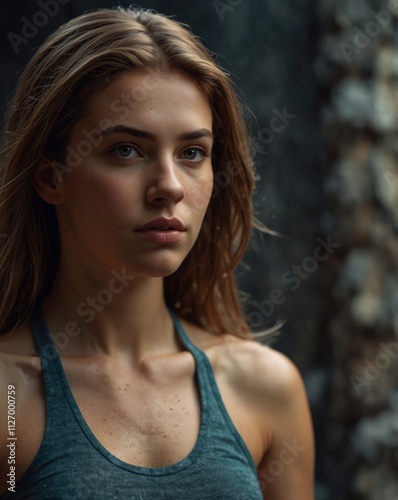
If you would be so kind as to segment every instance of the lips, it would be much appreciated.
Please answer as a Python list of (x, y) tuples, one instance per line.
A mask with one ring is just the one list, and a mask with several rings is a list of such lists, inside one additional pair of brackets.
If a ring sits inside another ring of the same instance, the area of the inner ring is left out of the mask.
[(159, 231), (185, 231), (186, 229), (183, 223), (177, 218), (158, 218), (148, 222), (142, 226), (135, 230), (141, 232), (150, 230)]
[(178, 243), (183, 237), (186, 228), (180, 220), (176, 218), (157, 218), (147, 223), (135, 230), (140, 236), (153, 243), (164, 245), (164, 244), (168, 245)]

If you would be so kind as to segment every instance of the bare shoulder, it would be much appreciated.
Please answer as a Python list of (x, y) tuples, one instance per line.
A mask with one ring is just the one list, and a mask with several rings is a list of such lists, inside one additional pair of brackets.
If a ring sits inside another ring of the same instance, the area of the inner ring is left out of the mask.
[(0, 335), (0, 370), (10, 370), (15, 371), (16, 367), (26, 364), (26, 363), (31, 364), (32, 356), (37, 356), (31, 332), (29, 325), (25, 325), (19, 328), (18, 328), (11, 332), (5, 332)]
[(20, 379), (17, 372), (19, 365), (21, 352), (20, 331), (11, 333), (7, 331), (0, 336), (0, 414), (4, 417), (0, 432), (0, 441), (1, 445), (0, 454), (0, 475), (1, 483), (4, 484), (3, 477), (5, 470), (6, 457), (9, 449), (3, 445), (10, 433), (14, 432), (17, 405), (16, 404), (16, 396), (18, 392), (18, 387), (20, 383)]
[(306, 391), (301, 373), (293, 361), (282, 353), (268, 346), (253, 340), (229, 339), (227, 351), (229, 355), (224, 357), (231, 366), (230, 371), (241, 383), (246, 385), (246, 389), (251, 389), (258, 395), (263, 397), (264, 402), (270, 401), (273, 408), (278, 409), (287, 405), (294, 405), (298, 400), (307, 405)]
[(253, 414), (266, 446), (258, 466), (258, 474), (263, 495), (271, 500), (283, 498), (295, 498), (299, 500), (313, 500), (314, 454), (314, 439), (311, 415), (303, 379), (298, 369), (290, 359), (278, 351), (254, 341), (247, 341), (228, 337), (226, 344), (229, 345), (225, 362), (231, 365), (229, 371), (233, 377), (235, 387), (239, 387), (239, 393), (253, 410)]
[[(44, 434), (45, 422), (45, 407), (44, 384), (41, 375), (42, 371), (39, 357), (34, 345), (31, 329), (28, 324), (11, 332), (0, 334), (0, 415), (4, 416), (3, 423), (0, 427), (0, 481), (1, 487), (6, 485), (5, 477), (10, 471), (8, 447), (4, 446), (5, 441), (10, 442), (7, 438), (14, 432), (17, 437), (16, 444), (16, 480), (20, 477), (32, 461), (39, 447)], [(15, 423), (15, 430), (12, 428)]]
[(199, 327), (190, 328), (191, 338), (198, 347), (204, 350), (211, 360), (214, 370), (219, 373), (237, 390), (248, 397), (251, 395), (256, 403), (275, 407), (276, 403), (283, 405), (291, 403), (293, 397), (299, 396), (305, 399), (305, 391), (301, 374), (295, 365), (288, 357), (276, 350), (255, 340), (246, 340), (231, 334), (217, 335), (198, 328)]
[(285, 498), (295, 498), (299, 500), (313, 500), (314, 454), (314, 440), (311, 416), (303, 379), (297, 367), (288, 357), (272, 348), (252, 340), (242, 340), (232, 336), (225, 336), (223, 352), (220, 362), (227, 367), (225, 370), (231, 378), (231, 384), (250, 409), (253, 421), (257, 423), (259, 432), (265, 444), (263, 455), (258, 464), (257, 469), (262, 492), (271, 500)]
[[(22, 429), (28, 431), (34, 419), (31, 417), (40, 411), (38, 402), (43, 400), (43, 384), (40, 376), (41, 372), (41, 364), (35, 348), (30, 328), (28, 324), (15, 330), (12, 333), (8, 332), (0, 334), (0, 414), (7, 415), (8, 395), (9, 387), (13, 387), (15, 392), (15, 418), (19, 426), (19, 439), (18, 444), (22, 439)], [(7, 430), (4, 425), (1, 429), (0, 439), (4, 441)], [(4, 454), (4, 446), (0, 452), (0, 465), (3, 452)], [(25, 443), (30, 442), (25, 439)]]
[(18, 397), (22, 398), (28, 390), (31, 390), (34, 384), (30, 383), (35, 379), (39, 379), (38, 375), (41, 371), (41, 365), (40, 360), (36, 351), (29, 326), (25, 325), (15, 330), (12, 333), (8, 332), (0, 334), (0, 392), (3, 393), (7, 386), (11, 384), (15, 386), (18, 391)]

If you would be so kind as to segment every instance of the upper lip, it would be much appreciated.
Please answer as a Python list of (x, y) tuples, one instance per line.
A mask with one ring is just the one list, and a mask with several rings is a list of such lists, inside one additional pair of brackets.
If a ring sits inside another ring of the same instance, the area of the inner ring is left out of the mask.
[(150, 229), (162, 229), (167, 228), (180, 231), (185, 231), (185, 227), (183, 223), (177, 218), (173, 217), (174, 218), (166, 218), (162, 217), (150, 221), (135, 230), (140, 231)]

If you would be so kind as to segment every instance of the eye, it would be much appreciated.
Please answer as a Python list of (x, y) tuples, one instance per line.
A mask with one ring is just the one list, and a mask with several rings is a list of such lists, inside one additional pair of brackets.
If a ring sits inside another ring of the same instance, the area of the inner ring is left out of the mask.
[(120, 159), (132, 159), (136, 158), (140, 156), (137, 150), (134, 146), (126, 144), (115, 147), (111, 151), (111, 153), (115, 156)]
[(183, 158), (189, 161), (195, 162), (199, 162), (203, 160), (204, 158), (208, 156), (208, 155), (204, 149), (197, 147), (190, 147), (182, 152), (181, 155)]

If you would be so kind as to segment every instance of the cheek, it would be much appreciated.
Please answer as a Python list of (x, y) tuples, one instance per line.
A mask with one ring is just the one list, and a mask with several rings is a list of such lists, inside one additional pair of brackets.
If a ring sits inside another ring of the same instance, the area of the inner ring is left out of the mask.
[[(96, 240), (98, 234), (109, 231), (115, 231), (116, 226), (127, 227), (131, 224), (129, 217), (137, 202), (130, 184), (124, 179), (120, 179), (83, 175), (78, 175), (77, 170), (70, 177), (63, 187), (64, 195), (64, 203), (59, 208), (59, 223), (73, 232), (79, 238)], [(76, 178), (72, 178), (76, 173)]]
[(65, 188), (64, 193), (64, 198), (67, 203), (76, 204), (77, 200), (88, 208), (92, 206), (95, 211), (108, 211), (113, 209), (126, 208), (134, 202), (134, 195), (137, 190), (132, 183), (123, 178), (117, 178), (110, 176), (105, 176), (85, 175), (82, 173), (74, 178)]
[(213, 176), (212, 175), (204, 179), (198, 179), (191, 187), (189, 193), (186, 193), (187, 197), (189, 200), (189, 204), (192, 208), (195, 214), (200, 217), (204, 217), (206, 211), (212, 194), (213, 186)]

